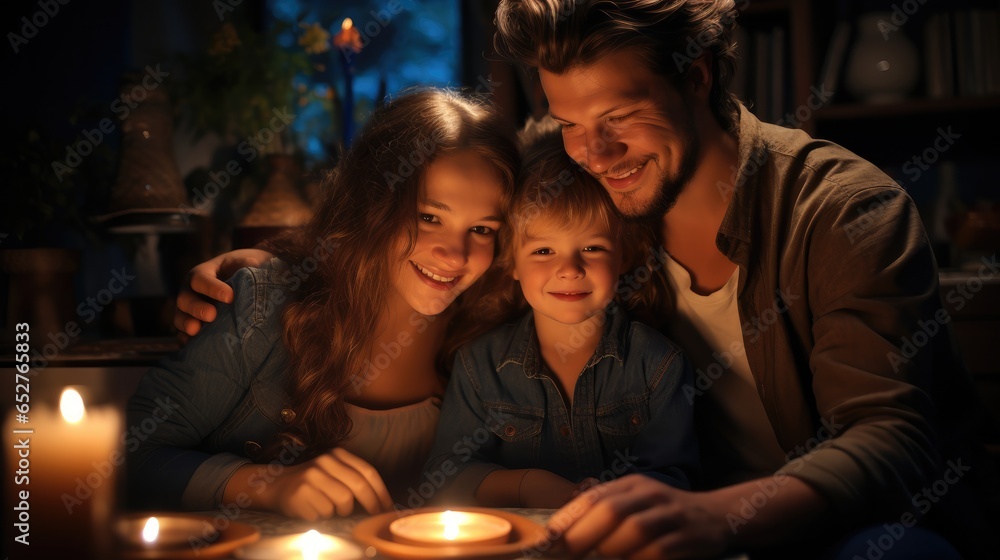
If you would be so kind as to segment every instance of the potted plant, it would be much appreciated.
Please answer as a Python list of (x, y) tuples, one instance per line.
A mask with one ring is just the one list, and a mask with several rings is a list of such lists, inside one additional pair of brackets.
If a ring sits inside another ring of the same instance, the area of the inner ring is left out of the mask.
[[(89, 218), (88, 210), (100, 207), (106, 200), (109, 186), (113, 180), (110, 150), (102, 145), (92, 146), (85, 157), (69, 159), (68, 155), (80, 142), (68, 145), (42, 135), (38, 130), (29, 130), (18, 135), (18, 149), (0, 152), (0, 179), (6, 188), (4, 204), (0, 205), (0, 220), (4, 225), (0, 235), (0, 269), (8, 281), (2, 289), (7, 300), (4, 330), (13, 328), (13, 322), (29, 322), (33, 331), (55, 333), (61, 331), (72, 316), (74, 305), (73, 277), (79, 265), (79, 248), (100, 243), (100, 234)], [(4, 341), (13, 341), (14, 337), (5, 337)]]

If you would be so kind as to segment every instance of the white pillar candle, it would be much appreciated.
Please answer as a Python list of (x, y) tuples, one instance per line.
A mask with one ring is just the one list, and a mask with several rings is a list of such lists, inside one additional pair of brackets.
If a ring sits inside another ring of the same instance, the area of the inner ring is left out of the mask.
[(14, 536), (24, 538), (7, 542), (13, 557), (42, 557), (107, 558), (113, 555), (113, 537), (111, 532), (117, 474), (125, 460), (118, 446), (121, 438), (121, 415), (111, 407), (86, 407), (77, 391), (69, 388), (63, 392), (59, 411), (42, 406), (31, 407), (29, 414), (11, 414), (5, 422), (4, 438), (8, 464), (15, 476), (7, 478), (11, 497), (16, 500)]

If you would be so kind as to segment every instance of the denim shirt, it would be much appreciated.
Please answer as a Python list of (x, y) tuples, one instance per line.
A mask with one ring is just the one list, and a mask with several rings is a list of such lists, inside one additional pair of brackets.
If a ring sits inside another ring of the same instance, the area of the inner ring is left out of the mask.
[(294, 416), (285, 387), (288, 358), (281, 340), (281, 308), (297, 279), (281, 268), (249, 268), (238, 271), (229, 281), (235, 292), (233, 304), (219, 306), (216, 320), (208, 324), (177, 353), (165, 358), (145, 373), (127, 407), (127, 423), (131, 435), (128, 448), (128, 497), (133, 507), (202, 510), (215, 509), (221, 502), (226, 482), (240, 466), (252, 462)]
[(442, 489), (434, 499), (443, 502), (469, 502), (484, 478), (495, 469), (543, 468), (577, 483), (590, 476), (605, 481), (632, 472), (642, 472), (678, 487), (687, 488), (699, 464), (697, 443), (693, 426), (693, 408), (682, 387), (691, 387), (692, 373), (680, 349), (651, 327), (629, 320), (623, 309), (611, 308), (600, 342), (576, 381), (573, 402), (569, 407), (541, 359), (531, 311), (516, 324), (502, 326), (459, 350), (445, 396), (434, 445), (423, 476)]

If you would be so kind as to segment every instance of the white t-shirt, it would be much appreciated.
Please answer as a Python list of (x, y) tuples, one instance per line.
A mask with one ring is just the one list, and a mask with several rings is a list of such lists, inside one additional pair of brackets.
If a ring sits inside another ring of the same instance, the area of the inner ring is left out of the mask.
[(693, 395), (695, 408), (699, 421), (699, 441), (703, 457), (714, 458), (710, 463), (702, 465), (708, 480), (720, 484), (730, 484), (772, 474), (785, 463), (785, 459), (759, 397), (746, 355), (737, 301), (738, 267), (721, 289), (708, 295), (700, 295), (692, 291), (690, 275), (685, 268), (668, 256), (666, 262), (669, 282), (676, 304), (676, 313), (668, 320), (667, 335), (684, 349), (693, 366), (695, 387), (686, 394)]
[(347, 412), (353, 423), (350, 438), (341, 446), (371, 464), (380, 474), (396, 500), (403, 499), (407, 489), (418, 481), (433, 444), (436, 428), (440, 414), (441, 400), (436, 397), (430, 397), (418, 403), (387, 410), (371, 410), (345, 402)]

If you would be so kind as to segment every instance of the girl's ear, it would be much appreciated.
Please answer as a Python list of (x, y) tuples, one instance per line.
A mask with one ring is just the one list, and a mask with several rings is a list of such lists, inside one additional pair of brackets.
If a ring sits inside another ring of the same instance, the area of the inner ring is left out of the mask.
[(511, 274), (512, 278), (516, 281), (519, 281), (519, 277), (517, 273), (516, 268), (513, 268), (511, 272)]

